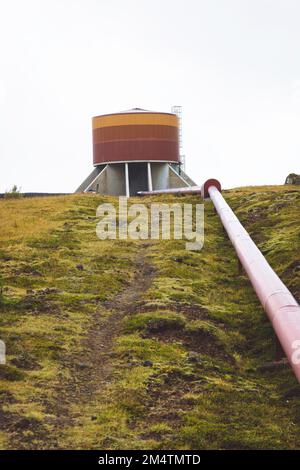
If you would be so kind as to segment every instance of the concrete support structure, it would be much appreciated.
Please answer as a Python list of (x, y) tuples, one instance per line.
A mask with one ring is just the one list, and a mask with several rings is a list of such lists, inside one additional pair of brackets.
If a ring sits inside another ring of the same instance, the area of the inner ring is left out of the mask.
[(79, 187), (76, 192), (89, 192), (115, 196), (124, 195), (128, 197), (136, 195), (140, 192), (148, 191), (165, 190), (175, 188), (192, 188), (197, 185), (189, 178), (184, 178), (183, 173), (179, 174), (169, 163), (145, 162), (125, 162), (123, 163), (118, 163), (103, 165), (99, 168), (97, 166), (93, 171)]

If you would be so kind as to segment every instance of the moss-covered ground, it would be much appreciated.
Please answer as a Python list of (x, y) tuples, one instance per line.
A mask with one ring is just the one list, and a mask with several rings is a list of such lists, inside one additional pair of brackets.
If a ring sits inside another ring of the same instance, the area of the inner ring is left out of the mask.
[[(0, 337), (7, 345), (7, 365), (0, 365), (0, 448), (5, 449), (256, 449), (300, 449), (300, 389), (289, 366), (267, 370), (260, 366), (274, 359), (274, 334), (247, 278), (239, 274), (235, 253), (210, 202), (205, 202), (205, 244), (201, 251), (186, 251), (184, 240), (137, 241), (113, 240), (100, 241), (96, 236), (96, 207), (103, 202), (117, 203), (117, 199), (92, 195), (68, 196), (0, 201), (0, 260), (1, 268)], [(240, 188), (224, 192), (225, 197), (270, 263), (299, 301), (300, 295), (300, 191), (298, 186)], [(198, 196), (186, 197), (166, 196), (132, 200), (135, 202), (179, 202), (200, 203)]]

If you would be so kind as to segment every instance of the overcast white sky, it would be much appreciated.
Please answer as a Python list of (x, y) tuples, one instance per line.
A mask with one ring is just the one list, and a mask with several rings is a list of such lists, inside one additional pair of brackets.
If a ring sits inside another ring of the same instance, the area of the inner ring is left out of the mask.
[(199, 184), (209, 177), (219, 178), (225, 187), (265, 184), (282, 184), (288, 172), (300, 172), (300, 0), (40, 0), (0, 0), (0, 193), (17, 183), (25, 191), (73, 192), (92, 169), (91, 117), (98, 114), (109, 113), (135, 107), (168, 112), (173, 104), (183, 106), (183, 140), (187, 171)]

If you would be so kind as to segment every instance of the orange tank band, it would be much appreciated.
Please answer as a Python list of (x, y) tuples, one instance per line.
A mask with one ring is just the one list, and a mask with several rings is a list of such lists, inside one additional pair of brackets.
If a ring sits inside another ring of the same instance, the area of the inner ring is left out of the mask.
[(154, 125), (171, 126), (178, 127), (178, 116), (169, 114), (149, 113), (138, 113), (136, 114), (120, 114), (103, 116), (95, 117), (92, 120), (93, 129), (101, 128), (106, 127), (127, 125)]

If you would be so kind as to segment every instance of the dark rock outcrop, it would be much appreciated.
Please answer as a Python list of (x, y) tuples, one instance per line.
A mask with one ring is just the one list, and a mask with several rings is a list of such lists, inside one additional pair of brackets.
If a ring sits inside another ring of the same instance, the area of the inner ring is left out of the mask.
[(292, 173), (288, 175), (285, 181), (285, 184), (294, 185), (300, 185), (300, 175), (294, 174), (296, 173)]

